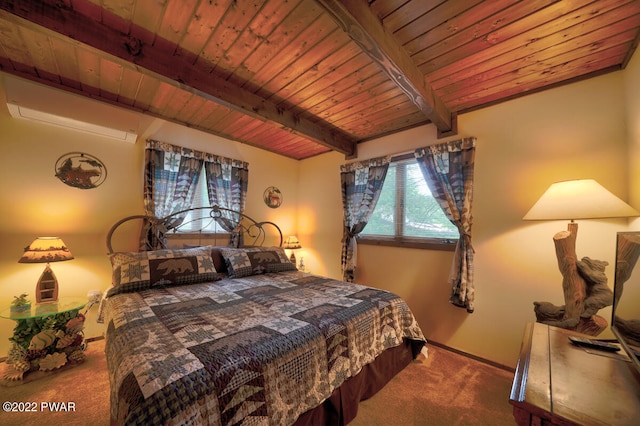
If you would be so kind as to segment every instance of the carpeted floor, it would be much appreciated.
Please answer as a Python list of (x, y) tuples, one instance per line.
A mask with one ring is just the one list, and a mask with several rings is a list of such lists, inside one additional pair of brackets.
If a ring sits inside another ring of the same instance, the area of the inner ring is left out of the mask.
[(428, 345), (428, 358), (419, 357), (391, 380), (384, 388), (371, 398), (360, 403), (357, 417), (349, 426), (428, 425), (432, 426), (473, 425), (511, 426), (515, 425), (512, 408), (508, 402), (514, 373), (487, 364), (433, 345)]
[[(380, 392), (370, 399), (361, 403), (357, 417), (350, 425), (356, 426), (389, 425), (399, 426), (406, 425), (515, 425), (511, 407), (508, 402), (513, 373), (483, 363), (429, 344), (429, 357), (416, 360), (390, 381)], [(0, 413), (0, 425), (32, 425), (37, 426), (78, 425), (105, 426), (109, 424), (109, 383), (104, 354), (104, 340), (90, 342), (87, 352), (87, 360), (80, 365), (13, 387), (0, 387), (0, 402), (35, 403), (35, 412)], [(42, 402), (65, 402), (67, 408), (75, 411), (55, 412), (43, 408)]]
[[(29, 375), (25, 377), (25, 383), (17, 386), (7, 387), (0, 386), (0, 401), (27, 403), (36, 412), (0, 412), (0, 425), (17, 425), (54, 426), (60, 425), (77, 426), (96, 426), (109, 425), (109, 381), (104, 353), (104, 340), (89, 341), (85, 362), (64, 370), (48, 374), (37, 372), (31, 374), (41, 376), (34, 380), (30, 379)], [(65, 408), (70, 411), (53, 412), (42, 405), (50, 402), (65, 403)]]

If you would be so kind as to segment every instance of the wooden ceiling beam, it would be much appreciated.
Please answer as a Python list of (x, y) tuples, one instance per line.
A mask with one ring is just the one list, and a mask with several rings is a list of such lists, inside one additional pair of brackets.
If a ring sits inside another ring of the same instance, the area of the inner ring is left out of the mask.
[(406, 51), (394, 38), (391, 34), (387, 33), (375, 14), (371, 11), (366, 1), (336, 0), (317, 0), (334, 19), (337, 24), (351, 37), (370, 58), (376, 62), (398, 87), (402, 89), (411, 100), (437, 128), (441, 136), (455, 134), (456, 130), (452, 118), (452, 114), (435, 92)]
[(80, 42), (90, 47), (119, 59), (118, 63), (142, 73), (161, 80), (169, 84), (258, 119), (268, 122), (344, 154), (349, 158), (357, 156), (357, 141), (349, 135), (330, 125), (323, 126), (283, 109), (274, 103), (212, 74), (200, 71), (183, 57), (174, 55), (172, 51), (144, 43), (139, 39), (130, 36), (89, 18), (59, 2), (55, 4), (34, 0), (0, 1), (0, 16), (24, 26), (25, 22), (46, 28), (52, 36), (63, 36)]

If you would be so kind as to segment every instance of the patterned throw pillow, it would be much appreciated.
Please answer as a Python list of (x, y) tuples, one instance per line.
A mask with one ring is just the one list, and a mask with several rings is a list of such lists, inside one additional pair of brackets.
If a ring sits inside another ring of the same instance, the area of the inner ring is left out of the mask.
[(211, 255), (212, 246), (184, 249), (170, 249), (142, 252), (120, 252), (112, 254), (110, 258), (112, 265), (112, 283), (114, 287), (124, 287), (118, 289), (119, 292), (126, 291), (137, 291), (156, 286), (178, 284), (190, 284), (217, 280), (221, 278), (215, 268)]
[[(225, 261), (219, 249), (229, 246), (214, 246), (208, 245), (211, 249), (211, 254), (214, 264), (215, 269), (219, 273), (227, 273)], [(188, 248), (203, 247), (200, 245), (188, 244), (184, 244), (182, 248)]]
[(236, 278), (252, 275), (274, 272), (292, 271), (297, 269), (295, 265), (288, 259), (283, 247), (257, 247), (235, 248), (224, 248), (220, 249), (223, 257), (226, 263), (229, 277)]

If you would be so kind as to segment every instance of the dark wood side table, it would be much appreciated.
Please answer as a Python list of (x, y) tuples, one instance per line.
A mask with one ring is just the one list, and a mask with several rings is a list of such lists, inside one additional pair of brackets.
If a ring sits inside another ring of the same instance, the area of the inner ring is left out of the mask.
[(568, 337), (577, 333), (564, 329), (537, 323), (530, 323), (526, 325), (520, 354), (511, 391), (510, 402), (514, 408), (514, 417), (518, 425), (640, 425), (640, 376), (636, 373), (628, 359), (623, 353), (617, 354), (579, 347), (569, 342)]

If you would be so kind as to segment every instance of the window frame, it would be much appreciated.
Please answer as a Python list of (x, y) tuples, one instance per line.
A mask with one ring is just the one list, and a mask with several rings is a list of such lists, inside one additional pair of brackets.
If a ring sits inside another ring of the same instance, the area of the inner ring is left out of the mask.
[[(358, 244), (418, 249), (432, 250), (455, 251), (459, 238), (440, 238), (418, 237), (401, 236), (402, 229), (404, 220), (394, 220), (394, 223), (396, 236), (384, 236), (359, 234), (357, 237)], [(396, 184), (396, 189), (395, 218), (404, 218), (404, 201), (405, 193), (398, 194), (397, 188), (399, 183), (407, 183), (401, 181), (406, 177), (406, 173), (402, 173), (398, 178), (398, 174), (393, 178), (400, 179)], [(413, 153), (398, 155), (391, 158), (391, 163), (396, 162), (402, 162), (415, 158)]]

